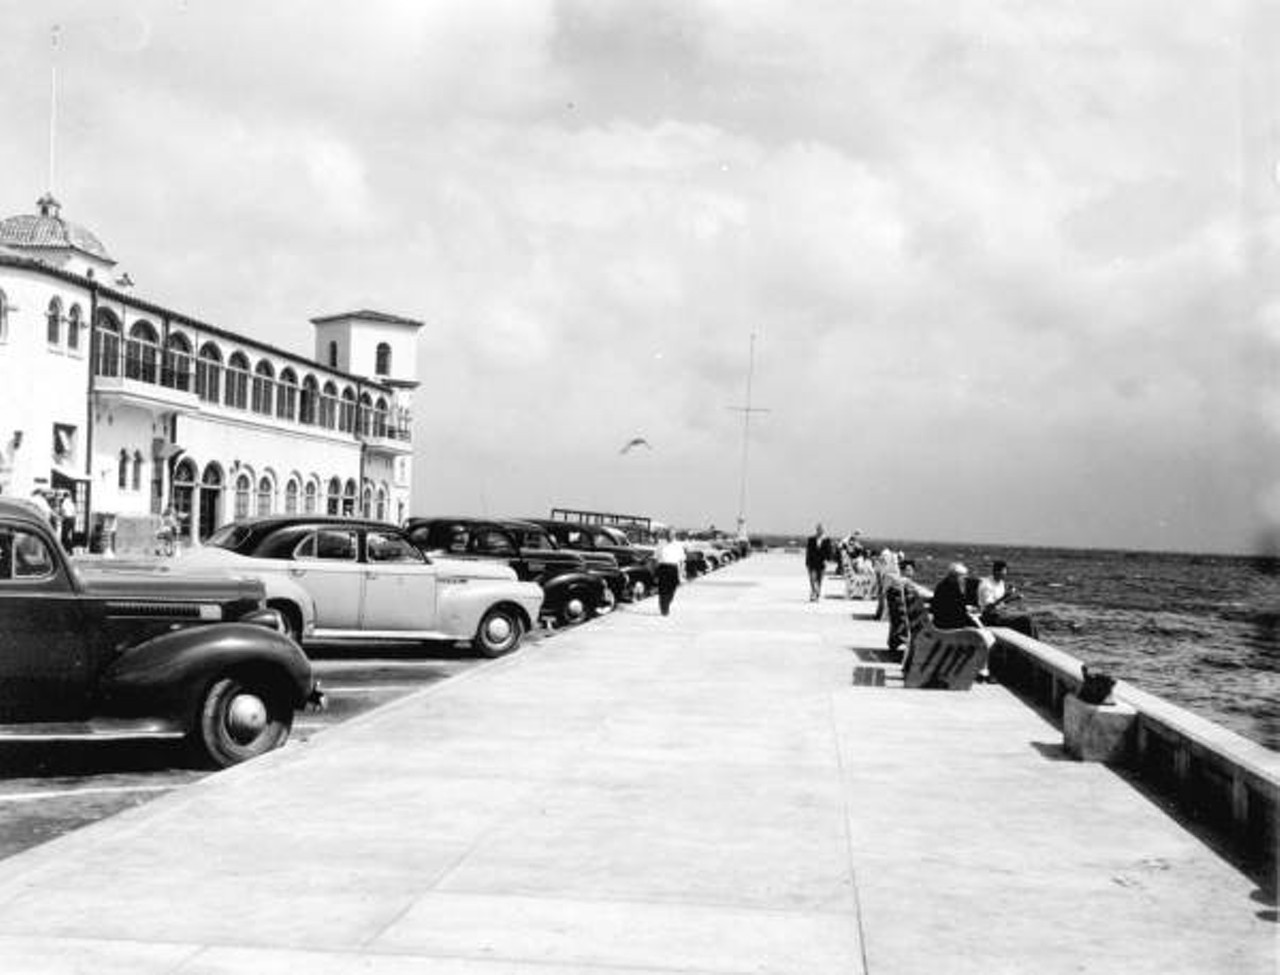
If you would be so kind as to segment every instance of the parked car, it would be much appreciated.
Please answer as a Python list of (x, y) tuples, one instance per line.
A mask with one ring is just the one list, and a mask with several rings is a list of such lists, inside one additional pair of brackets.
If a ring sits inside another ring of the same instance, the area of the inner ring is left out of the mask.
[(235, 522), (218, 529), (201, 548), (183, 555), (178, 561), (199, 569), (219, 567), (264, 578), (287, 576), (309, 593), (315, 604), (316, 624), (305, 643), (326, 644), (426, 641), (469, 642), (477, 653), (494, 658), (514, 650), (538, 618), (544, 594), (537, 584), (519, 581), (509, 567), (479, 562), (426, 557), (399, 527), (377, 521), (317, 516), (277, 516)]
[(537, 523), (523, 519), (503, 518), (502, 523), (516, 534), (522, 547), (533, 550), (561, 552), (563, 556), (582, 559), (588, 573), (600, 579), (605, 586), (606, 594), (605, 604), (598, 609), (599, 614), (611, 611), (627, 594), (627, 578), (613, 557), (603, 553), (572, 551), (559, 544), (553, 536)]
[(265, 607), (262, 584), (241, 577), (177, 577), (172, 574), (83, 570), (69, 560), (45, 518), (23, 502), (0, 499), (0, 737), (78, 737), (97, 733), (156, 738), (187, 738), (215, 766), (229, 766), (279, 747), (288, 739), (296, 709), (322, 701), (308, 659), (284, 632), (280, 614)]
[(609, 559), (621, 569), (624, 576), (624, 587), (618, 598), (633, 601), (652, 593), (656, 586), (656, 569), (652, 559), (637, 551), (620, 532), (617, 537), (610, 534), (601, 526), (551, 519), (532, 519), (531, 521), (545, 530), (561, 548), (581, 553), (588, 559)]
[(544, 592), (542, 615), (560, 625), (578, 622), (612, 605), (612, 595), (602, 575), (587, 571), (585, 561), (580, 555), (541, 542), (546, 533), (522, 531), (520, 526), (491, 518), (456, 517), (409, 518), (403, 526), (410, 540), (429, 557), (489, 561), (509, 566), (520, 579), (537, 583)]
[(653, 548), (635, 544), (622, 529), (606, 525), (589, 526), (596, 550), (612, 553), (628, 576), (631, 587), (632, 598), (636, 600), (642, 599), (656, 591), (656, 560)]

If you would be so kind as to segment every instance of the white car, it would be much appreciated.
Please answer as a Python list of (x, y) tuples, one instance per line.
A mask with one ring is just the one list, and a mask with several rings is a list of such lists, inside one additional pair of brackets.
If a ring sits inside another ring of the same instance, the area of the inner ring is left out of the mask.
[(223, 526), (200, 547), (175, 559), (174, 571), (219, 569), (261, 577), (270, 595), (272, 579), (284, 579), (307, 591), (315, 605), (315, 628), (299, 637), (305, 644), (435, 641), (469, 642), (478, 653), (492, 658), (513, 651), (538, 618), (544, 591), (535, 583), (518, 581), (512, 569), (497, 564), (425, 557), (397, 527), (376, 521), (314, 516), (279, 516), (242, 521)]

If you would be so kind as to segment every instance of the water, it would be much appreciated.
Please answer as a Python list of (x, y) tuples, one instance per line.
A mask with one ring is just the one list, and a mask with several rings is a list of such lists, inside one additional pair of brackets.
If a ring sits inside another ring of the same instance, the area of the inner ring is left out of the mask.
[(973, 574), (988, 575), (992, 558), (1004, 558), (1010, 563), (1009, 580), (1024, 594), (1021, 603), (1010, 606), (1032, 613), (1040, 628), (1041, 639), (1092, 665), (1271, 748), (1280, 750), (1280, 580), (1274, 564), (1260, 558), (1230, 556), (889, 541), (873, 543), (903, 550), (917, 561), (917, 580), (931, 587), (943, 576), (950, 561), (963, 560)]

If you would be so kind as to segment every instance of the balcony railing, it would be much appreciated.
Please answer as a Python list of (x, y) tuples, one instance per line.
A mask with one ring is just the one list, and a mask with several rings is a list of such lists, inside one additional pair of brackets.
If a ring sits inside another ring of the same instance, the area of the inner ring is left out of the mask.
[(351, 435), (365, 442), (409, 445), (411, 441), (412, 418), (408, 409), (371, 406), (272, 377), (201, 358), (139, 339), (123, 339), (111, 333), (101, 334), (93, 357), (95, 377), (107, 380), (125, 380), (174, 390), (186, 394), (194, 393), (201, 403), (258, 416), (275, 423), (282, 420), (302, 428), (312, 427)]

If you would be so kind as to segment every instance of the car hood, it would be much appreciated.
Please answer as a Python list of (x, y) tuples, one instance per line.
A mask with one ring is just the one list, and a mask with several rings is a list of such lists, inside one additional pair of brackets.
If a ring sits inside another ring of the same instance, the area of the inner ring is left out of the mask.
[(175, 573), (166, 566), (150, 566), (140, 563), (125, 563), (120, 566), (100, 564), (89, 565), (79, 564), (76, 568), (87, 593), (101, 598), (220, 601), (261, 600), (265, 594), (262, 583), (255, 579), (210, 571), (199, 574)]

